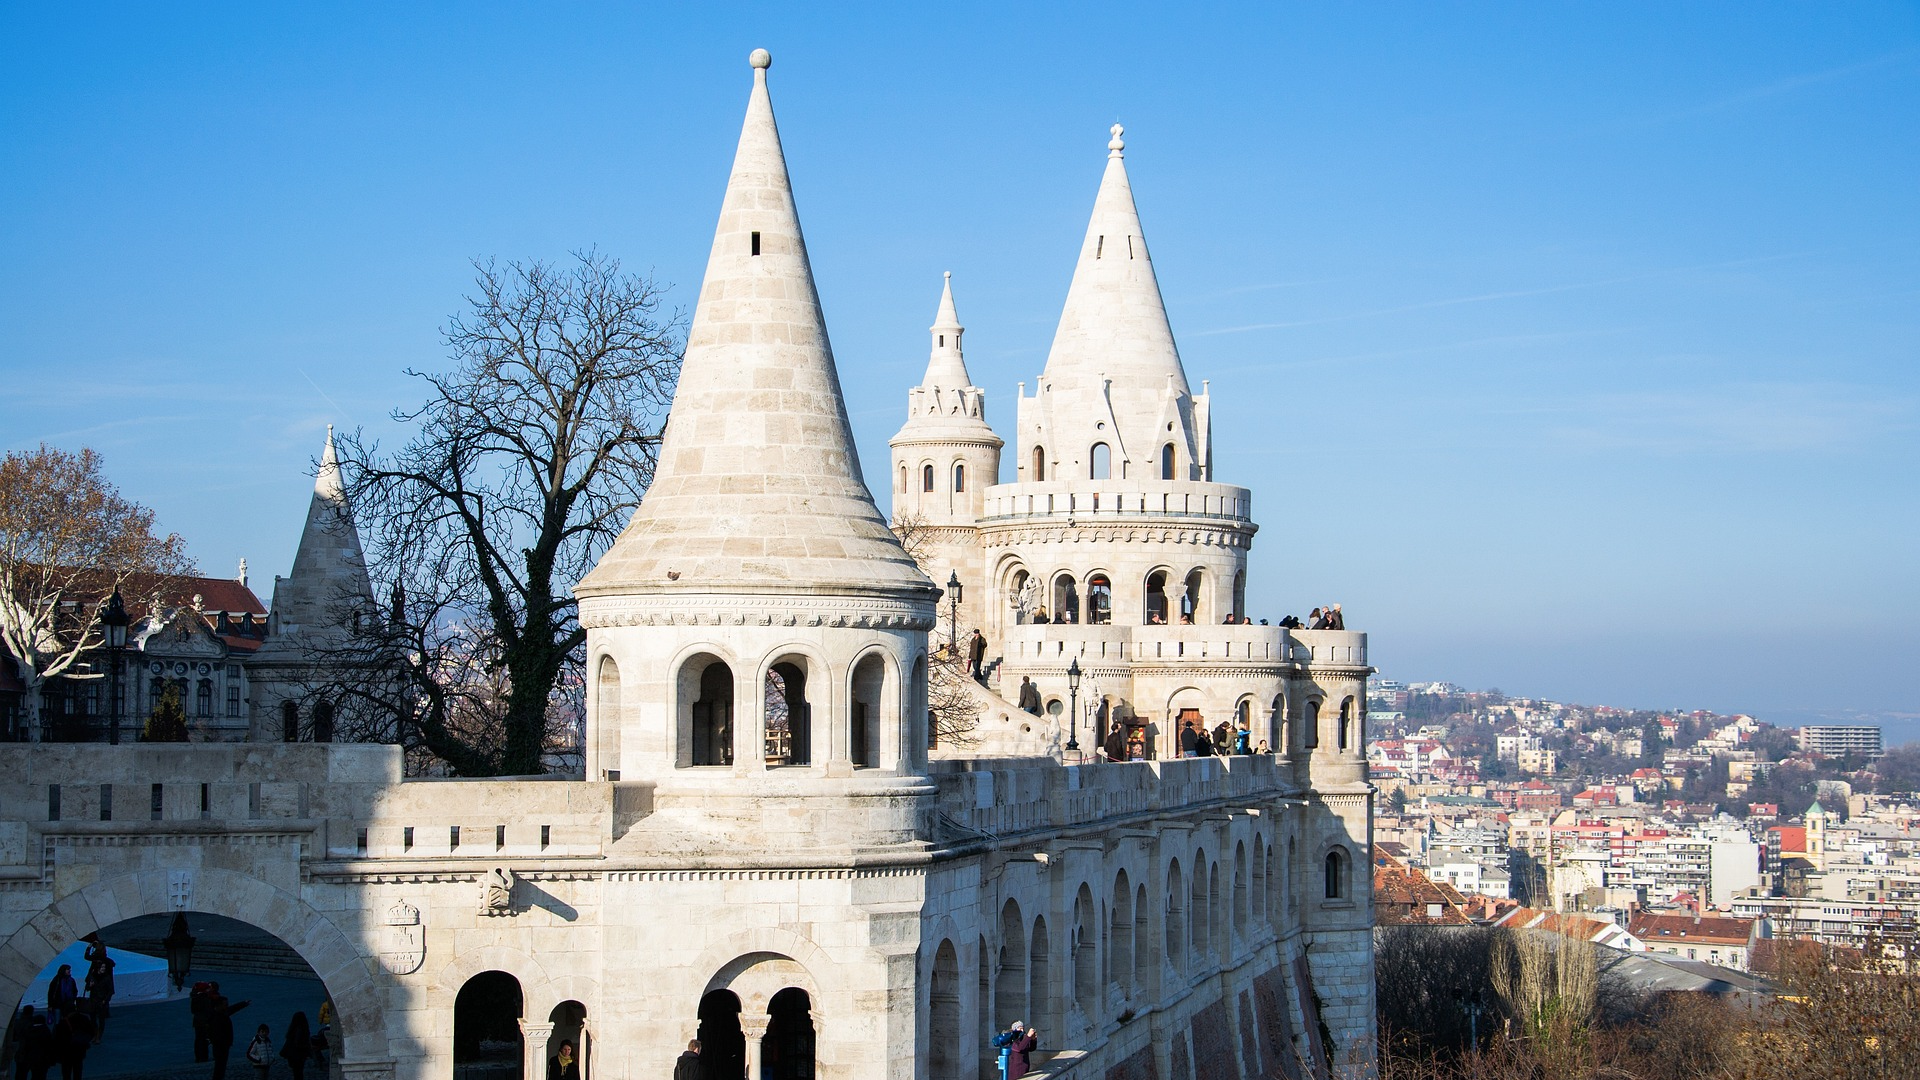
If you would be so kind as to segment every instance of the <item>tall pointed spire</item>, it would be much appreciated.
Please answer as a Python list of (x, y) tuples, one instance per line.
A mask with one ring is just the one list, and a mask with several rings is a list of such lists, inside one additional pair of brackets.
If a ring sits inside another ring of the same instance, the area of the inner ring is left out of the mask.
[(813, 280), (767, 86), (768, 52), (756, 49), (750, 58), (754, 81), (655, 476), (633, 520), (576, 591), (583, 596), (640, 591), (825, 591), (855, 594), (931, 594), (932, 589), (882, 518), (863, 482), (820, 304)]
[(1124, 162), (1123, 128), (1116, 123), (1111, 129), (1108, 161), (1043, 376), (1057, 379), (1106, 377), (1160, 389), (1172, 377), (1179, 392), (1188, 388), (1142, 230)]
[(293, 636), (341, 630), (372, 604), (372, 591), (361, 542), (347, 500), (335, 445), (333, 426), (329, 425), (303, 530), (289, 576), (275, 579), (270, 615), (276, 638), (270, 639), (262, 654), (293, 644)]
[(961, 341), (965, 329), (958, 320), (951, 287), (951, 271), (944, 274), (943, 292), (934, 323), (930, 328), (931, 348), (928, 368), (922, 387), (955, 390), (972, 385), (965, 366)]

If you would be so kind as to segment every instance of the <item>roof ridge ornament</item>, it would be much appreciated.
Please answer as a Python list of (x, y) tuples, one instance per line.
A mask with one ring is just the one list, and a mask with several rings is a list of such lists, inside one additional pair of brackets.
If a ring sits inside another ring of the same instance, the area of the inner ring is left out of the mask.
[(1124, 131), (1122, 124), (1116, 123), (1110, 127), (1111, 138), (1108, 144), (1110, 152), (1109, 157), (1114, 159), (1123, 158), (1124, 142), (1122, 138)]

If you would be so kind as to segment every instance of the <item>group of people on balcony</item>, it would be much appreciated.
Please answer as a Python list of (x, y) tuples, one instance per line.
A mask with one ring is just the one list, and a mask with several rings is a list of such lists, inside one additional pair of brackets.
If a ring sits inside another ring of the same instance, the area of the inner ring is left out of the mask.
[(1288, 615), (1279, 622), (1279, 626), (1290, 629), (1331, 630), (1345, 630), (1344, 617), (1339, 604), (1331, 604), (1324, 607), (1317, 607), (1312, 610), (1305, 625), (1297, 616)]

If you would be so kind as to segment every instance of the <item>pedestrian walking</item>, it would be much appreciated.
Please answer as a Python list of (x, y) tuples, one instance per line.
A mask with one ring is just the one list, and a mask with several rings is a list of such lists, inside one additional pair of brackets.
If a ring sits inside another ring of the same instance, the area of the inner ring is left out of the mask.
[(313, 1037), (306, 1014), (302, 1011), (296, 1011), (291, 1018), (278, 1054), (288, 1063), (294, 1080), (304, 1080), (304, 1073), (308, 1060), (313, 1054)]
[(204, 981), (195, 983), (190, 994), (189, 1004), (194, 1042), (194, 1059), (196, 1063), (203, 1063), (210, 1060), (207, 1018), (206, 1010), (212, 999), (212, 984)]
[(687, 1049), (677, 1059), (674, 1069), (673, 1080), (703, 1080), (701, 1061), (701, 1043), (697, 1039), (689, 1041)]
[(256, 1032), (247, 1049), (247, 1059), (255, 1069), (257, 1080), (268, 1080), (274, 1049), (269, 1026), (263, 1023), (258, 1026)]
[(55, 1039), (44, 1014), (32, 1016), (24, 1036), (21, 1049), (24, 1055), (25, 1068), (29, 1080), (45, 1080), (56, 1056)]
[(1037, 686), (1026, 676), (1022, 676), (1022, 681), (1018, 693), (1018, 705), (1024, 711), (1037, 716), (1041, 714), (1041, 699)]
[(972, 632), (968, 647), (969, 653), (969, 666), (970, 674), (977, 680), (982, 679), (982, 667), (987, 648), (987, 644), (980, 630), (976, 627)]
[(97, 1046), (103, 1038), (107, 1022), (110, 1016), (110, 1003), (116, 991), (113, 971), (117, 963), (107, 954), (106, 946), (97, 944), (89, 947), (87, 954), (90, 964), (85, 983), (85, 996), (91, 1003), (91, 1013), (96, 1029), (94, 1042)]
[(94, 1026), (84, 1012), (76, 1007), (63, 1017), (53, 1032), (53, 1050), (61, 1071), (62, 1080), (82, 1080), (86, 1056), (93, 1042)]

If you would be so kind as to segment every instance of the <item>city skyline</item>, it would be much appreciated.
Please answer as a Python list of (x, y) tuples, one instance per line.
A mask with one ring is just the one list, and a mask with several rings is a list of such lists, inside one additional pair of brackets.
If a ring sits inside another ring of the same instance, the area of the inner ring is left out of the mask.
[[(1920, 36), (1913, 11), (1892, 6), (1833, 15), (1637, 8), (1573, 16), (1514, 9), (1469, 16), (1233, 12), (1208, 19), (1062, 13), (804, 20), (770, 11), (720, 22), (593, 9), (466, 18), (432, 7), (343, 19), (206, 8), (184, 15), (7, 13), (0, 113), (18, 136), (0, 156), (0, 310), (18, 330), (0, 362), (12, 391), (0, 408), (5, 448), (94, 445), (126, 494), (156, 509), (213, 576), (247, 557), (263, 597), (290, 562), (309, 488), (302, 479), (328, 421), (396, 439), (383, 414), (420, 396), (400, 370), (440, 363), (436, 331), (461, 305), (475, 257), (559, 259), (593, 245), (695, 298), (747, 50), (770, 47), (797, 191), (869, 485), (884, 500), (885, 443), (925, 362), (924, 335), (948, 269), (990, 421), (1010, 433), (1014, 386), (1039, 376), (1114, 121), (1127, 125), (1128, 161), (1189, 378), (1216, 390), (1219, 478), (1254, 488), (1252, 615), (1271, 618), (1339, 600), (1387, 673), (1570, 700), (1794, 717), (1920, 713), (1913, 681), (1917, 476), (1915, 173)], [(1846, 684), (1784, 679), (1810, 625), (1852, 663)]]

